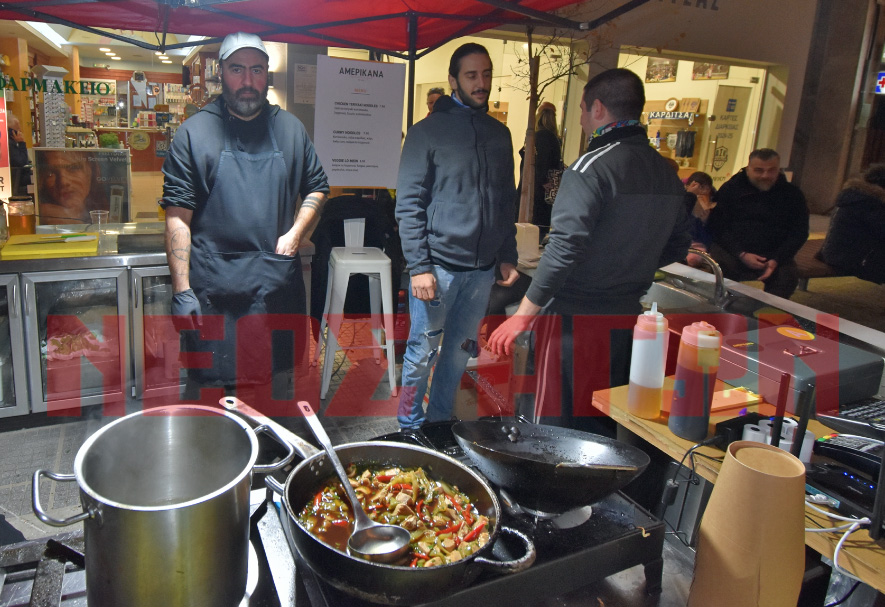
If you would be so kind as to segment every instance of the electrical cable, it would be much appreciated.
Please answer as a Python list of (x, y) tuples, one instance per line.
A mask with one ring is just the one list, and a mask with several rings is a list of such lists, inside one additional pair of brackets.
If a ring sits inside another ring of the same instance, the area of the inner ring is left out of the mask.
[[(701, 447), (712, 445), (718, 443), (722, 437), (715, 436), (698, 443), (687, 450), (680, 461), (672, 477), (665, 485), (664, 493), (661, 500), (665, 507), (673, 504), (678, 489), (677, 478), (684, 467), (685, 461), (688, 457), (690, 465), (688, 478), (680, 482), (688, 482), (689, 484), (698, 485), (700, 481), (697, 477), (695, 469), (696, 467), (694, 455), (698, 455), (716, 461), (720, 461), (715, 458), (695, 451)], [(690, 542), (679, 535), (685, 535), (684, 531), (678, 531), (677, 527), (681, 525), (682, 519), (686, 505), (687, 491), (683, 498), (679, 511), (677, 519), (676, 528), (664, 519), (665, 523), (672, 529), (672, 533), (686, 546), (690, 547)]]
[(845, 521), (848, 524), (827, 528), (805, 528), (806, 532), (816, 533), (833, 532), (837, 532), (844, 531), (834, 550), (833, 557), (833, 566), (836, 571), (845, 576), (860, 583), (861, 579), (850, 573), (839, 565), (839, 556), (846, 541), (849, 536), (864, 525), (869, 525), (872, 521), (867, 517), (859, 518), (847, 517), (824, 510), (815, 505), (815, 501), (822, 503), (827, 503), (827, 498), (821, 494), (810, 496), (805, 500), (806, 506), (830, 518), (837, 520)]
[(847, 600), (848, 600), (859, 586), (861, 582), (860, 581), (856, 581), (847, 593), (847, 594), (837, 601), (832, 603), (827, 604), (825, 607), (836, 607), (843, 604)]
[[(680, 461), (678, 466), (670, 482), (675, 483), (680, 469), (682, 468), (687, 457), (691, 457), (694, 451), (700, 447), (714, 445), (720, 441), (722, 437), (718, 435), (697, 443), (687, 450)], [(692, 466), (692, 474), (689, 478), (689, 482), (697, 483), (692, 481), (692, 476), (694, 473), (694, 466)], [(709, 455), (704, 457), (710, 457)]]

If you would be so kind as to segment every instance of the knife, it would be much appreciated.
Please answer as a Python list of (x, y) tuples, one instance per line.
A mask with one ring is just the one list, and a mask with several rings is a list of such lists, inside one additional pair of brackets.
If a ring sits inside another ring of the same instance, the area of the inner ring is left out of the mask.
[(70, 233), (68, 234), (50, 234), (41, 236), (41, 239), (66, 239), (87, 236), (87, 233)]
[(60, 243), (96, 240), (96, 235), (83, 235), (81, 236), (75, 236), (50, 240), (46, 239), (33, 242), (17, 243), (17, 245), (38, 245), (54, 243)]

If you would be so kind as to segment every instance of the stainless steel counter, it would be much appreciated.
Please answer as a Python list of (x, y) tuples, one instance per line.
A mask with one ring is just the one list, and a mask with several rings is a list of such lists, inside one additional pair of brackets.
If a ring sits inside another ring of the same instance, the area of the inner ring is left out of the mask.
[[(13, 274), (31, 272), (132, 267), (162, 266), (167, 264), (165, 251), (159, 250), (152, 252), (122, 254), (117, 252), (117, 238), (119, 234), (155, 234), (162, 233), (162, 229), (157, 230), (155, 226), (163, 224), (138, 224), (138, 229), (115, 229), (114, 226), (128, 226), (137, 224), (110, 224), (112, 233), (101, 236), (98, 254), (85, 256), (53, 258), (43, 257), (31, 259), (7, 260), (0, 260), (0, 274)], [(298, 250), (302, 258), (302, 265), (309, 265), (315, 250), (313, 243), (306, 240)], [(89, 231), (88, 226), (80, 226), (82, 230), (65, 230), (68, 231)], [(53, 233), (46, 230), (39, 230), (46, 233)], [(73, 229), (78, 226), (65, 226)], [(150, 227), (141, 229), (145, 225)]]

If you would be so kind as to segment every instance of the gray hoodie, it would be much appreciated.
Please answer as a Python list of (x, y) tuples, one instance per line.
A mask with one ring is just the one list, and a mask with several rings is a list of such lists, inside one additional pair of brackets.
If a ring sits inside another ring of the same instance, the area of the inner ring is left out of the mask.
[(485, 109), (475, 109), (459, 105), (448, 95), (436, 100), (432, 114), (410, 128), (404, 143), (398, 177), (396, 213), (404, 255), (411, 275), (428, 272), (435, 263), (454, 271), (486, 268), (496, 263), (517, 263), (514, 216), (515, 191), (513, 155), (510, 132), (506, 126), (488, 115)]

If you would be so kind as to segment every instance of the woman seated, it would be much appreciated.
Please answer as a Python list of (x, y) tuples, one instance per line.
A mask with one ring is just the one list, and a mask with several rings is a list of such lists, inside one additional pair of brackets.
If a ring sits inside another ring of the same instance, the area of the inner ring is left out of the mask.
[(843, 273), (880, 284), (885, 283), (885, 164), (874, 164), (863, 173), (863, 179), (854, 178), (847, 181), (837, 198), (835, 214), (832, 219), (821, 253), (822, 260)]

